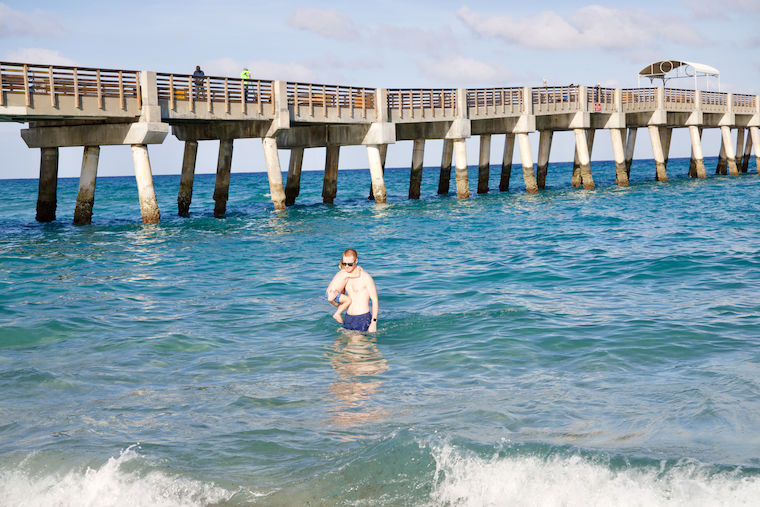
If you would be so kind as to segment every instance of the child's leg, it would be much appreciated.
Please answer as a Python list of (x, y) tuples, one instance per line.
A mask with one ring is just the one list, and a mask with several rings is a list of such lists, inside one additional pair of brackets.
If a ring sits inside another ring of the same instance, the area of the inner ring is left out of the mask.
[(340, 323), (344, 323), (341, 314), (350, 306), (352, 301), (350, 297), (344, 294), (340, 294), (339, 305), (337, 311), (333, 314), (333, 318)]

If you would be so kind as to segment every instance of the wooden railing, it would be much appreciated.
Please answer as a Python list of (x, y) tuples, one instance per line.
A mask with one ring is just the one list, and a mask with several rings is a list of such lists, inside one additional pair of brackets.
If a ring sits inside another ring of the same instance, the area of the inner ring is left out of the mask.
[(706, 112), (725, 112), (728, 110), (727, 105), (727, 94), (722, 92), (703, 91), (700, 93), (701, 97), (701, 109)]
[(574, 85), (568, 86), (546, 87), (532, 88), (532, 100), (534, 113), (545, 113), (578, 110), (580, 109), (579, 92), (579, 87)]
[(520, 113), (524, 110), (523, 92), (523, 88), (515, 87), (511, 88), (493, 88), (471, 89), (467, 89), (467, 104), (471, 115), (478, 115), (482, 112), (486, 114), (499, 113)]
[(606, 88), (599, 86), (595, 87), (587, 87), (587, 101), (589, 105), (589, 111), (594, 112), (602, 112), (604, 113), (617, 112), (617, 105), (615, 101), (615, 88)]
[(99, 108), (104, 108), (104, 97), (118, 97), (121, 109), (126, 109), (126, 98), (137, 98), (137, 105), (141, 108), (140, 71), (61, 66), (48, 66), (6, 62), (0, 62), (0, 107), (5, 105), (4, 93), (24, 94), (27, 108), (32, 105), (32, 96), (49, 95), (52, 107), (56, 107), (56, 96), (73, 96), (75, 108), (81, 107), (81, 97), (97, 97)]
[(287, 82), (288, 104), (294, 107), (295, 115), (300, 116), (302, 109), (307, 110), (306, 114), (313, 116), (320, 109), (325, 117), (328, 113), (328, 108), (336, 108), (336, 113), (339, 119), (345, 110), (352, 118), (355, 112), (360, 112), (363, 118), (367, 118), (367, 111), (375, 108), (375, 88), (370, 88), (306, 83)]
[(733, 94), (733, 104), (734, 112), (752, 114), (756, 112), (756, 95), (740, 94)]
[(664, 95), (665, 108), (669, 110), (677, 110), (690, 111), (695, 109), (696, 99), (696, 90), (664, 88), (665, 97)]
[(456, 114), (456, 89), (388, 89), (387, 96), (389, 114), (397, 110), (402, 118), (406, 115), (414, 119), (416, 114), (421, 118), (425, 117), (425, 111), (431, 111), (433, 119), (437, 116), (444, 116), (447, 109)]
[(626, 89), (622, 89), (621, 95), (621, 99), (623, 106), (623, 111), (625, 112), (646, 111), (655, 109), (657, 106), (657, 88), (628, 88)]
[(273, 89), (273, 81), (212, 76), (195, 77), (187, 74), (156, 73), (158, 100), (168, 100), (170, 109), (175, 111), (177, 102), (188, 101), (193, 108), (196, 103), (206, 103), (209, 113), (213, 110), (213, 103), (223, 103), (225, 112), (230, 113), (230, 104), (241, 104), (244, 114), (248, 112), (248, 104), (253, 104), (252, 108), (260, 114), (264, 113), (264, 103), (274, 112)]

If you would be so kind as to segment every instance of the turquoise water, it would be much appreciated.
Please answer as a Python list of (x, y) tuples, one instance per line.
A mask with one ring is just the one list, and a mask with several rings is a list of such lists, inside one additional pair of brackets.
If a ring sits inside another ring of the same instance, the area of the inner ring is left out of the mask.
[[(0, 505), (753, 505), (760, 494), (760, 178), (756, 173), (689, 180), (687, 159), (669, 162), (669, 183), (655, 183), (653, 162), (635, 162), (629, 188), (615, 187), (612, 163), (593, 163), (596, 191), (571, 189), (569, 164), (552, 164), (546, 192), (527, 196), (516, 170), (509, 193), (474, 194), (477, 169), (471, 171), (472, 200), (436, 196), (437, 168), (425, 169), (421, 201), (407, 201), (408, 169), (387, 170), (389, 206), (379, 207), (367, 201), (368, 171), (340, 171), (336, 205), (321, 205), (321, 173), (304, 172), (299, 205), (278, 214), (271, 210), (265, 174), (233, 174), (226, 219), (213, 219), (213, 175), (197, 175), (190, 219), (175, 217), (178, 176), (155, 177), (162, 224), (141, 225), (134, 178), (102, 178), (98, 181), (93, 226), (71, 226), (77, 180), (59, 180), (58, 222), (35, 223), (36, 180), (3, 181), (0, 253)], [(322, 297), (343, 248), (357, 248), (361, 265), (377, 280), (381, 307), (376, 336), (341, 333)], [(493, 166), (490, 188), (498, 188), (498, 167)]]

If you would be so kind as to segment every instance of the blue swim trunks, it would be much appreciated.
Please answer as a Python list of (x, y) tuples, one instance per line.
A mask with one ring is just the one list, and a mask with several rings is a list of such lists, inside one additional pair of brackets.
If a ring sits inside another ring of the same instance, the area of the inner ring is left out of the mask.
[(371, 313), (369, 312), (367, 313), (358, 315), (354, 315), (346, 314), (344, 318), (344, 329), (363, 331), (361, 332), (366, 332), (370, 326), (371, 320)]
[[(338, 293), (334, 299), (334, 302), (338, 304), (340, 304), (340, 299), (341, 293)], [(330, 292), (326, 291), (326, 296), (329, 300), (329, 293)]]

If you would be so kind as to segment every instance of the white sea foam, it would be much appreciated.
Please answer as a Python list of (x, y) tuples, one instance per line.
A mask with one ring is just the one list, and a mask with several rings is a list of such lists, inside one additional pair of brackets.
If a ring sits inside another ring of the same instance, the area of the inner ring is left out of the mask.
[(173, 477), (162, 472), (154, 471), (142, 474), (125, 470), (123, 465), (140, 457), (133, 448), (127, 448), (116, 458), (112, 457), (98, 469), (89, 468), (84, 471), (72, 471), (59, 475), (36, 476), (25, 471), (0, 471), (0, 506), (38, 506), (42, 505), (107, 507), (114, 506), (198, 506), (216, 503), (229, 499), (233, 493), (214, 485), (179, 477)]
[(434, 451), (437, 468), (435, 484), (430, 498), (434, 504), (466, 506), (502, 505), (519, 506), (675, 506), (756, 505), (760, 496), (760, 478), (743, 476), (740, 472), (709, 472), (706, 467), (693, 464), (687, 464), (661, 469), (656, 467), (613, 469), (578, 456), (546, 458), (534, 457), (497, 457), (485, 459), (465, 454), (450, 446), (444, 446)]

